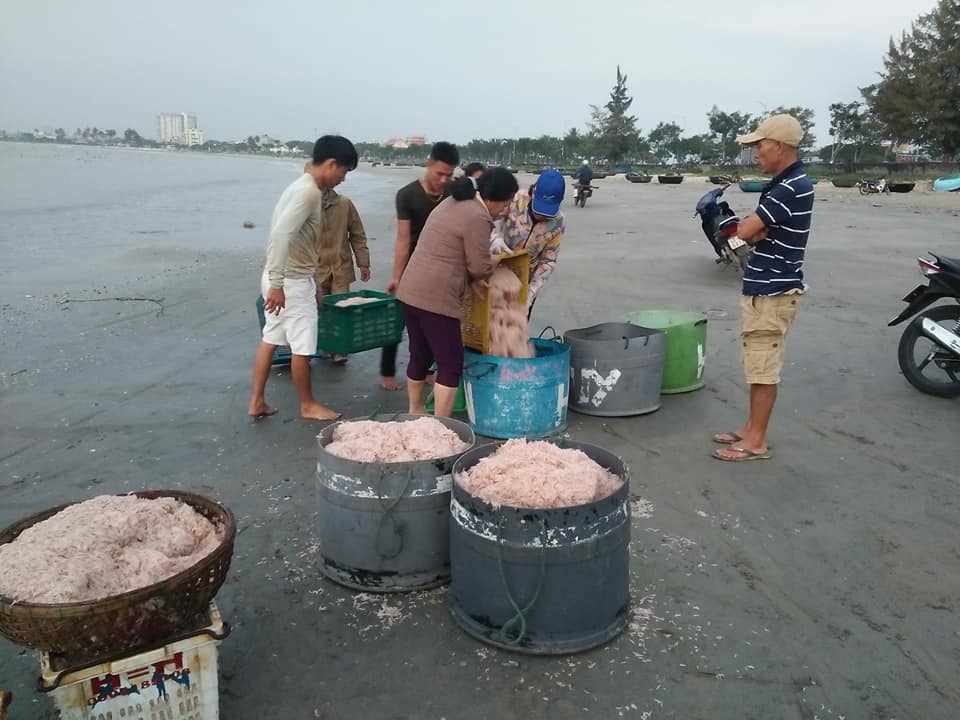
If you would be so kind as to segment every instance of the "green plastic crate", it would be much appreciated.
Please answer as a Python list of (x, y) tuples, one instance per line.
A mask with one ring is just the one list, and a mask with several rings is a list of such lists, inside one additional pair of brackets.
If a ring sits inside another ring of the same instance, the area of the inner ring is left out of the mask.
[[(289, 365), (292, 359), (292, 354), (289, 346), (279, 346), (275, 349), (272, 365)], [(264, 297), (259, 295), (256, 304), (261, 333), (265, 324)], [(319, 357), (322, 353), (318, 342), (317, 353), (312, 357)]]
[[(395, 296), (372, 290), (360, 290), (352, 292), (333, 294), (324, 296), (319, 318), (319, 344), (325, 351), (345, 355), (398, 343), (402, 340), (403, 320), (401, 308)], [(377, 298), (375, 302), (347, 307), (337, 307), (335, 303), (350, 297)]]

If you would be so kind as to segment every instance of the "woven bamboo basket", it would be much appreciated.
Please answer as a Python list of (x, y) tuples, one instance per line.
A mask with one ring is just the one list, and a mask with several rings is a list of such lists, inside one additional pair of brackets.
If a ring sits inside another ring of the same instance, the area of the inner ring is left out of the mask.
[[(17, 644), (47, 652), (64, 653), (119, 652), (167, 637), (192, 624), (207, 611), (209, 603), (224, 582), (230, 566), (236, 532), (235, 518), (227, 507), (202, 495), (179, 491), (140, 491), (132, 494), (147, 499), (170, 497), (189, 505), (224, 531), (221, 545), (195, 565), (161, 582), (122, 594), (93, 601), (57, 604), (18, 602), (0, 594), (0, 633)], [(0, 545), (11, 542), (28, 528), (57, 514), (71, 503), (38, 513), (6, 528), (0, 534)]]

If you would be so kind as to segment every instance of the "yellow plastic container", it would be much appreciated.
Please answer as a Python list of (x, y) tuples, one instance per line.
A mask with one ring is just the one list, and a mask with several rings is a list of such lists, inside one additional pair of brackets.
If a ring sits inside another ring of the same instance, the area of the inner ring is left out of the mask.
[[(490, 312), (491, 302), (489, 293), (482, 299), (478, 298), (468, 286), (467, 294), (464, 304), (464, 319), (461, 325), (462, 339), (465, 347), (485, 355), (488, 354), (490, 341)], [(509, 268), (520, 279), (522, 286), (519, 298), (520, 302), (526, 304), (528, 295), (530, 260), (526, 250), (519, 250), (507, 256), (503, 256), (499, 266)]]

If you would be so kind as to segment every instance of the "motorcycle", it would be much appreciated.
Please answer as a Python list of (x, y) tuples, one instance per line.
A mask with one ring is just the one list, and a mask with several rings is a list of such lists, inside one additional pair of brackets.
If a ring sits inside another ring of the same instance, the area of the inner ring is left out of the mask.
[(700, 216), (702, 229), (704, 233), (717, 255), (716, 264), (732, 265), (741, 272), (745, 269), (752, 251), (749, 245), (738, 237), (737, 233), (740, 219), (730, 208), (727, 202), (721, 199), (725, 190), (729, 187), (729, 183), (713, 189), (701, 197), (696, 206), (694, 217)]
[(887, 180), (882, 177), (879, 181), (867, 180), (859, 180), (856, 184), (861, 195), (877, 194), (882, 193), (890, 194), (891, 192)]
[[(898, 359), (901, 370), (908, 381), (921, 392), (941, 397), (960, 397), (960, 259), (947, 258), (930, 253), (931, 258), (917, 258), (921, 273), (927, 281), (926, 285), (921, 284), (902, 299), (909, 304), (899, 315), (889, 322), (887, 326), (894, 326), (915, 315), (917, 315), (904, 330), (898, 346)], [(950, 298), (957, 304), (939, 305), (923, 312), (931, 304), (943, 298)], [(933, 378), (923, 373), (930, 367), (937, 369)]]
[(574, 186), (574, 195), (573, 200), (575, 206), (579, 205), (581, 208), (585, 207), (587, 198), (592, 197), (592, 191), (599, 188), (588, 183), (583, 183), (577, 182)]

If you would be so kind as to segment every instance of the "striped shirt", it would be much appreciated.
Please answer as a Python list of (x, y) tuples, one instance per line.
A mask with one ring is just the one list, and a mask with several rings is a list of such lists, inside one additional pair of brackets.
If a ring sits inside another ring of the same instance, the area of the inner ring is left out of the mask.
[(803, 277), (804, 256), (810, 229), (814, 195), (813, 185), (807, 177), (802, 163), (798, 161), (771, 180), (763, 190), (756, 213), (768, 229), (767, 237), (755, 246), (743, 276), (743, 295), (780, 295), (792, 290), (804, 291), (806, 287)]

